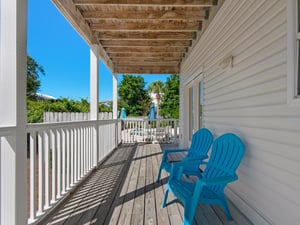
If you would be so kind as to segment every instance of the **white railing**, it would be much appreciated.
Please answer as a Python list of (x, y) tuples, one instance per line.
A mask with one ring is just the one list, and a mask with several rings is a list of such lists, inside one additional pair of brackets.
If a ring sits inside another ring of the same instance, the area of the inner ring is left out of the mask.
[(178, 119), (158, 119), (150, 121), (149, 119), (126, 119), (122, 121), (122, 143), (143, 142), (151, 142), (174, 143), (178, 143), (179, 136), (180, 132)]
[(103, 120), (101, 121), (93, 121), (71, 122), (59, 123), (37, 124), (30, 124), (27, 126), (29, 155), (29, 187), (30, 192), (29, 205), (29, 217), (28, 222), (33, 223), (38, 220), (41, 215), (44, 215), (77, 184), (103, 159), (120, 143), (120, 132), (118, 128), (121, 127), (121, 122), (117, 120)]

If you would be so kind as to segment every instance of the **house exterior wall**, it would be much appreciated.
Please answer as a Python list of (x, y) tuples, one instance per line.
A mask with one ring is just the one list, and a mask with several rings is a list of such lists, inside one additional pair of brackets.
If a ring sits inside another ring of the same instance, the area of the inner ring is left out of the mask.
[[(226, 0), (222, 7), (198, 43), (182, 65), (181, 72), (181, 93), (184, 93), (184, 84), (196, 77), (203, 69), (204, 97), (203, 122), (205, 127), (210, 128), (216, 137), (226, 132), (233, 132), (239, 135), (246, 145), (246, 152), (238, 171), (239, 180), (226, 188), (226, 194), (254, 224), (299, 224), (300, 216), (300, 105), (290, 105), (288, 99), (288, 92), (287, 21), (287, 0)], [(181, 124), (188, 124), (185, 102), (181, 102)], [(220, 63), (229, 56), (233, 56), (233, 67), (221, 68)], [(182, 139), (182, 145), (187, 144), (185, 135)], [(183, 134), (188, 133), (183, 130)]]

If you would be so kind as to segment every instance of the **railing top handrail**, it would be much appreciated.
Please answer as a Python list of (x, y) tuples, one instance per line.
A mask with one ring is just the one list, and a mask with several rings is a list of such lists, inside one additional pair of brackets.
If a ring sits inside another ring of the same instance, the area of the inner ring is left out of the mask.
[[(123, 120), (128, 121), (149, 121), (151, 120), (148, 118), (140, 119), (136, 119), (126, 118)], [(164, 118), (160, 119), (155, 119), (150, 121), (174, 121), (175, 121), (180, 119), (170, 118), (165, 119), (167, 118)]]
[(0, 127), (0, 137), (8, 136), (12, 135), (13, 131), (14, 132), (16, 128), (16, 126), (7, 126), (5, 127)]
[(109, 119), (105, 120), (92, 120), (78, 121), (60, 122), (43, 123), (27, 124), (27, 130), (28, 132), (33, 131), (44, 129), (53, 129), (66, 128), (70, 128), (86, 126), (91, 126), (96, 124), (101, 125), (114, 123), (118, 122), (118, 119)]

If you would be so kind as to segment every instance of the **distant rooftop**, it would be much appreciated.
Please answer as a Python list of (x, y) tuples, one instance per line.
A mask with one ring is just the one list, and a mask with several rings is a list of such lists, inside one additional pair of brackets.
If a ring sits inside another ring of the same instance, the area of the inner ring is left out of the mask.
[(40, 93), (36, 93), (36, 95), (39, 99), (50, 100), (56, 100), (58, 99), (52, 96)]

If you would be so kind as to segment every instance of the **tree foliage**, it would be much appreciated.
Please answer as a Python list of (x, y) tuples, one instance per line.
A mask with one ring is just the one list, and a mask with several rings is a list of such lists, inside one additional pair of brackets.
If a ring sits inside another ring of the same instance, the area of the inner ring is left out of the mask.
[(160, 111), (161, 115), (167, 118), (179, 118), (179, 76), (177, 75), (171, 75), (171, 76), (167, 78), (165, 85), (163, 89), (164, 94), (162, 95), (160, 107)]
[(118, 92), (119, 96), (119, 108), (125, 107), (123, 108), (125, 108), (128, 115), (137, 116), (146, 116), (150, 108), (151, 100), (145, 88), (145, 84), (144, 78), (140, 76), (136, 76), (128, 74), (124, 74), (123, 79), (120, 84)]
[(87, 99), (82, 99), (78, 101), (66, 98), (63, 98), (59, 100), (53, 101), (48, 100), (44, 101), (38, 100), (34, 100), (27, 98), (27, 122), (30, 123), (39, 123), (43, 122), (43, 113), (46, 112), (89, 112), (90, 108), (90, 105)]
[(39, 76), (41, 74), (45, 74), (43, 67), (38, 64), (32, 57), (28, 56), (27, 57), (27, 94), (26, 94), (30, 99), (34, 99), (36, 95), (36, 94), (40, 87), (40, 83)]

